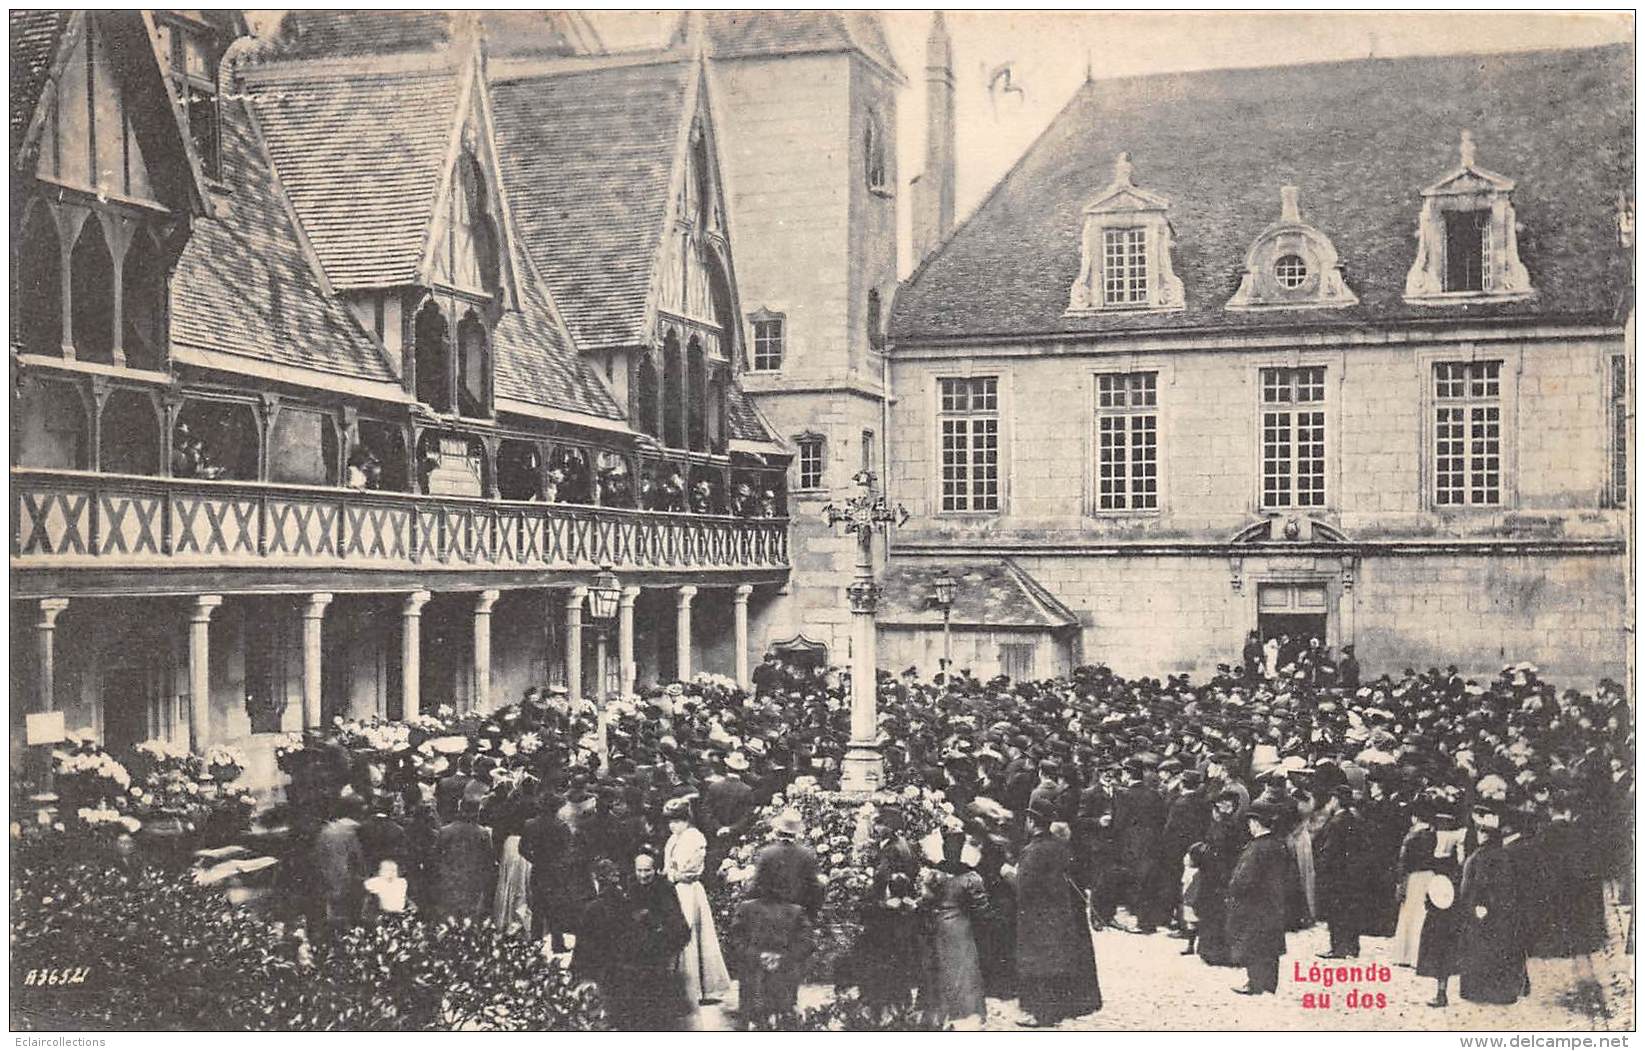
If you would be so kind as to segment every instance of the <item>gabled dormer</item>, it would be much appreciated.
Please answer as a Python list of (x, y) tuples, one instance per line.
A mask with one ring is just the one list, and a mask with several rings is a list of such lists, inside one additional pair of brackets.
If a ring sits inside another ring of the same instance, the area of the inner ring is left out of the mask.
[(1165, 196), (1136, 186), (1129, 154), (1121, 153), (1116, 161), (1113, 180), (1103, 192), (1085, 208), (1080, 242), (1082, 267), (1069, 293), (1069, 314), (1115, 311), (1164, 311), (1184, 308), (1184, 287), (1173, 271), (1171, 252), (1173, 234), (1169, 219), (1169, 201)]
[(1418, 251), (1406, 278), (1405, 301), (1425, 304), (1508, 301), (1527, 298), (1535, 292), (1518, 253), (1516, 222), (1511, 197), (1514, 181), (1477, 165), (1473, 137), (1466, 129), (1461, 134), (1459, 165), (1422, 191), (1423, 202), (1417, 228)]
[(1229, 310), (1291, 309), (1342, 307), (1358, 304), (1358, 297), (1346, 286), (1335, 246), (1321, 230), (1303, 220), (1300, 214), (1297, 186), (1281, 187), (1281, 217), (1262, 231), (1247, 253), (1241, 285), (1226, 305)]
[[(14, 342), (28, 356), (152, 370), (164, 368), (167, 357), (167, 280), (189, 235), (192, 218), (206, 213), (210, 203), (201, 163), (170, 76), (170, 55), (161, 56), (161, 27), (174, 24), (147, 12), (12, 13), (13, 61), (33, 66), (22, 96), (12, 98), (21, 132), (13, 154), (12, 298), (16, 306)], [(215, 83), (217, 65), (229, 41), (221, 27), (199, 22), (194, 64)]]
[(689, 66), (690, 85), (682, 112), (670, 182), (670, 199), (651, 283), (650, 310), (656, 346), (637, 363), (634, 412), (635, 427), (659, 438), (666, 447), (721, 452), (726, 447), (726, 390), (742, 367), (742, 339), (727, 230), (725, 198), (703, 63), (699, 60)]

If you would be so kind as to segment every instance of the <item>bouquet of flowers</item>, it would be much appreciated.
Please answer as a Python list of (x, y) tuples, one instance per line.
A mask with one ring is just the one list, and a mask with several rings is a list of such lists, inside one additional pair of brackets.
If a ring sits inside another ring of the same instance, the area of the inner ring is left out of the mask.
[(204, 758), (204, 764), (211, 779), (220, 785), (226, 785), (238, 779), (246, 767), (246, 757), (237, 749), (223, 745), (215, 745), (208, 749)]

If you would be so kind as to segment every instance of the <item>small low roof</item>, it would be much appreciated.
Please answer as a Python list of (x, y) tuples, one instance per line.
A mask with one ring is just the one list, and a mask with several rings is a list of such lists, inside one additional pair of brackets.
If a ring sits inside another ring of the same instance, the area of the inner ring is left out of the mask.
[(1011, 559), (990, 559), (940, 562), (897, 560), (893, 555), (880, 576), (881, 593), (877, 621), (881, 626), (904, 627), (941, 626), (943, 612), (933, 603), (935, 579), (945, 571), (957, 580), (949, 623), (954, 626), (1052, 630), (1057, 631), (1078, 627), (1078, 617)]

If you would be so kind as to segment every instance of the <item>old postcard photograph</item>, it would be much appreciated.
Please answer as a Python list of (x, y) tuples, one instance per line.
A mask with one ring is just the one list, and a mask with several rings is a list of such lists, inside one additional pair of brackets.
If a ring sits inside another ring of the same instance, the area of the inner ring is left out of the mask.
[(31, 10), (10, 11), (9, 1026), (19, 1047), (83, 1047), (84, 1034), (632, 1032), (1200, 1031), (1568, 1034), (1620, 1048), (1635, 1029), (1636, 26), (1633, 11)]

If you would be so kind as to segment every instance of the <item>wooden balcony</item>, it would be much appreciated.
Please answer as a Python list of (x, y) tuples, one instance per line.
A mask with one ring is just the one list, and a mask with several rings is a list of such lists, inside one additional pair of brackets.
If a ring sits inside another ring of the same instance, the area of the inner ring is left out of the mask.
[[(220, 586), (239, 577), (256, 590), (327, 583), (347, 588), (394, 587), (435, 571), (460, 585), (464, 577), (484, 586), (584, 574), (607, 564), (628, 575), (683, 583), (696, 576), (757, 580), (779, 580), (788, 567), (788, 519), (746, 518), (269, 484), (194, 480), (13, 468), (11, 568), (21, 577), (44, 572), (60, 584), (91, 571), (125, 583), (108, 591), (156, 590), (138, 581), (177, 572)], [(158, 589), (174, 593), (188, 590), (179, 577)]]

